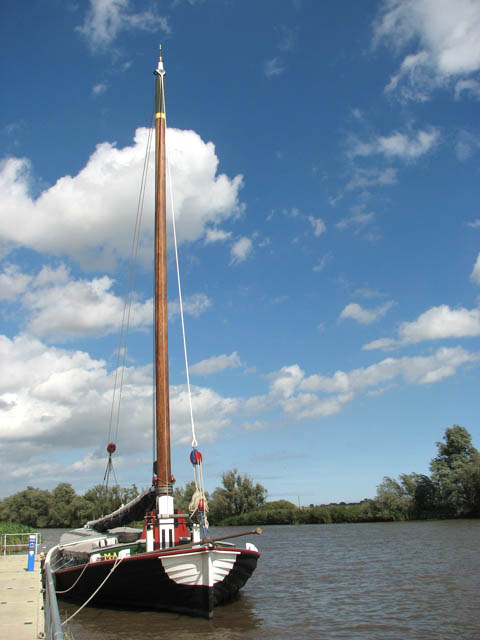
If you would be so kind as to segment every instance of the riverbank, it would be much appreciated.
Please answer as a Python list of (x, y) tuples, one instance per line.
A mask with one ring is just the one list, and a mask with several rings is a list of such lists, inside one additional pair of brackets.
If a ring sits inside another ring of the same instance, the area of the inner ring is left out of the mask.
[(271, 503), (267, 503), (262, 507), (244, 514), (229, 517), (215, 524), (220, 526), (286, 525), (321, 524), (362, 523), (391, 522), (448, 519), (440, 513), (432, 512), (424, 512), (420, 514), (409, 513), (401, 510), (380, 508), (375, 500), (367, 499), (359, 503), (331, 503), (333, 504), (307, 507), (298, 507), (287, 501), (279, 501)]

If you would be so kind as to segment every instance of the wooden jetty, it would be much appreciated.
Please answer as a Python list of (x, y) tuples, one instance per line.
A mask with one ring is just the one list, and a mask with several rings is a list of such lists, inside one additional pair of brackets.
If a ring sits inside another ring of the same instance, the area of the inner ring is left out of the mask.
[(9, 638), (17, 640), (33, 640), (44, 637), (44, 617), (40, 562), (39, 556), (35, 557), (34, 571), (27, 571), (28, 555), (8, 555), (0, 557), (0, 638)]

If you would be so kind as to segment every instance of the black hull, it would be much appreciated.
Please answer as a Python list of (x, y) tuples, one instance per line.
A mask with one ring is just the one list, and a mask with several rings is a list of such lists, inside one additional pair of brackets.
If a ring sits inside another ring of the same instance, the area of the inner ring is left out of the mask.
[[(158, 552), (142, 554), (124, 559), (119, 563), (89, 604), (100, 607), (145, 610), (169, 611), (208, 618), (212, 618), (214, 607), (231, 601), (255, 570), (259, 556), (258, 552), (242, 549), (231, 549), (233, 563), (227, 574), (216, 580), (210, 580), (210, 584), (183, 584), (169, 576), (162, 562), (162, 558), (167, 558), (181, 567), (183, 562), (190, 563), (190, 556), (204, 557), (208, 554), (215, 554), (215, 550), (205, 549), (172, 554)], [(86, 601), (107, 577), (115, 562), (114, 560), (90, 563), (86, 568), (84, 564), (53, 571), (58, 598), (82, 604)]]

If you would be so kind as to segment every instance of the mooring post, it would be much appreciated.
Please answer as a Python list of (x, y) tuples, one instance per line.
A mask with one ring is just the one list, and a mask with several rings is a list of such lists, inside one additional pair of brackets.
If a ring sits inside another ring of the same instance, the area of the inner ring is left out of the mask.
[(28, 562), (27, 571), (34, 571), (34, 566), (36, 547), (36, 535), (34, 534), (29, 535), (28, 554)]

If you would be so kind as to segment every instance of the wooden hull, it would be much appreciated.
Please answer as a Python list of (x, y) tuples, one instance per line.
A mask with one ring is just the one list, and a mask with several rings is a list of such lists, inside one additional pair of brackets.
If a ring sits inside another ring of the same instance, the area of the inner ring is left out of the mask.
[(83, 604), (110, 574), (104, 585), (99, 590), (89, 604), (104, 607), (169, 611), (210, 618), (213, 614), (214, 607), (230, 601), (249, 578), (256, 567), (259, 555), (257, 551), (228, 547), (204, 547), (171, 552), (160, 551), (123, 558), (111, 572), (116, 560), (106, 560), (57, 569), (53, 571), (57, 593), (59, 598)]

